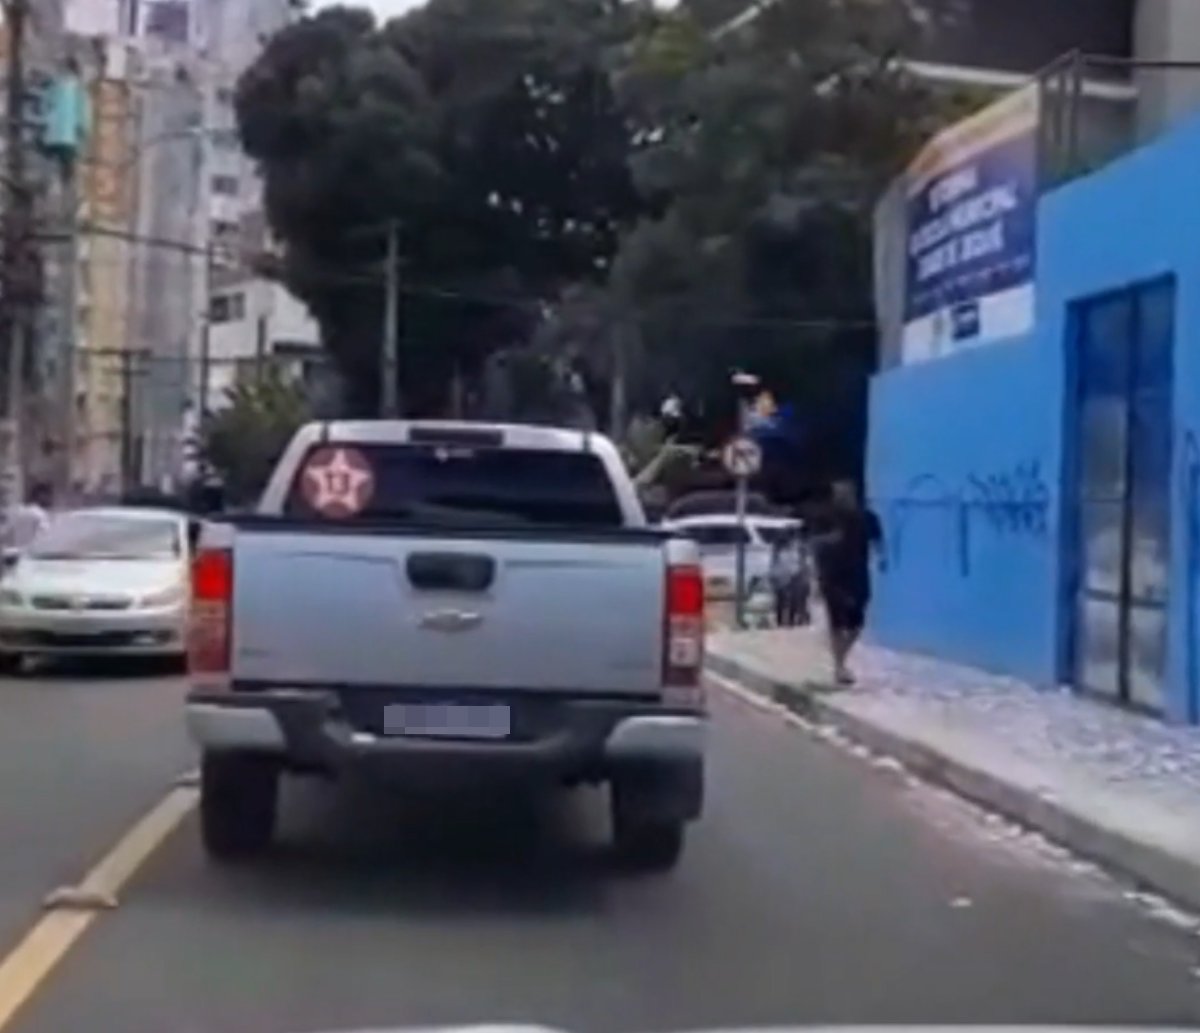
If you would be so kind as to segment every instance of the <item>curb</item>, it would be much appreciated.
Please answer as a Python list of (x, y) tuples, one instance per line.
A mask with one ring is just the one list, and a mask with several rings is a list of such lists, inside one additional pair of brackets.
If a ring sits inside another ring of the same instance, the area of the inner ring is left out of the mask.
[(835, 727), (857, 743), (901, 762), (915, 777), (951, 790), (960, 796), (1041, 833), (1070, 850), (1134, 881), (1139, 886), (1159, 893), (1191, 909), (1200, 911), (1200, 858), (1149, 843), (1047, 793), (1032, 790), (925, 741), (889, 729), (882, 724), (850, 712), (837, 704), (838, 691), (820, 683), (795, 684), (765, 674), (754, 666), (710, 647), (705, 668), (808, 720)]

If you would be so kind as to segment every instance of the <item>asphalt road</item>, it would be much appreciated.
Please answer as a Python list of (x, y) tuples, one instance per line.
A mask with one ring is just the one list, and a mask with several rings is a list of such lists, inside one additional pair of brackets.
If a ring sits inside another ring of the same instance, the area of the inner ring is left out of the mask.
[(74, 879), (109, 848), (115, 836), (161, 796), (167, 784), (187, 765), (190, 754), (179, 716), (183, 690), (182, 679), (155, 677), (152, 668), (91, 664), (85, 669), (63, 665), (23, 679), (0, 678), (0, 946), (9, 947), (36, 916), (44, 894)]
[[(1110, 881), (930, 788), (817, 739), (748, 703), (717, 691), (708, 813), (672, 876), (634, 878), (612, 870), (606, 857), (604, 811), (598, 794), (516, 805), (487, 798), (397, 803), (355, 786), (338, 793), (303, 785), (289, 795), (283, 843), (276, 856), (247, 870), (219, 870), (203, 861), (191, 818), (152, 858), (113, 912), (102, 915), (7, 1029), (23, 1033), (92, 1029), (136, 1033), (275, 1033), (488, 1022), (521, 1022), (595, 1033), (853, 1022), (1200, 1023), (1197, 933), (1150, 910)], [(6, 683), (0, 690), (4, 795), (4, 935), (10, 936), (20, 893), (27, 913), (54, 878), (34, 879), (37, 862), (62, 868), (92, 855), (102, 829), (114, 840), (131, 814), (164, 791), (173, 766), (191, 763), (174, 723), (180, 692), (177, 681)], [(9, 778), (26, 794), (41, 780), (53, 788), (48, 806), (13, 800)]]

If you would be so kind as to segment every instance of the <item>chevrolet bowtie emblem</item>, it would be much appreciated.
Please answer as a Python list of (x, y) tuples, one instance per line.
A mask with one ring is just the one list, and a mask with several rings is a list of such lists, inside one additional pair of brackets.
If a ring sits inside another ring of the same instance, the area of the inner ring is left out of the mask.
[(482, 621), (482, 615), (474, 612), (454, 610), (441, 610), (423, 614), (419, 622), (421, 627), (437, 631), (451, 633), (469, 630), (478, 626)]

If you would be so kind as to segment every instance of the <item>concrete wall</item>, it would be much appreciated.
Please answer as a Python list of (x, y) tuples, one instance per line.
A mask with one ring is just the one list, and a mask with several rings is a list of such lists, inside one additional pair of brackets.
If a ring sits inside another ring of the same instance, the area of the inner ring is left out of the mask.
[(1038, 237), (1038, 311), (1036, 331), (1027, 339), (880, 375), (872, 385), (867, 487), (889, 536), (890, 571), (879, 579), (870, 631), (877, 641), (900, 648), (924, 651), (1046, 684), (1059, 679), (1066, 610), (1060, 603), (1064, 401), (1071, 302), (1172, 274), (1177, 278), (1175, 397), (1167, 712), (1177, 719), (1195, 719), (1197, 702), (1198, 581), (1200, 551), (1200, 352), (1193, 345), (1200, 335), (1200, 195), (1194, 188), (1194, 170), (1200, 160), (1200, 117), (1154, 144), (1045, 196), (1040, 206)]
[(890, 571), (878, 584), (872, 632), (883, 642), (1036, 679), (1048, 677), (1053, 668), (1053, 587), (1056, 576), (1056, 511), (1060, 377), (1041, 340), (1033, 339), (981, 348), (952, 359), (897, 369), (878, 378), (872, 389), (868, 480), (870, 495), (884, 523)]
[(1140, 61), (1161, 62), (1195, 62), (1197, 67), (1141, 68), (1135, 74), (1138, 96), (1139, 139), (1147, 140), (1200, 107), (1200, 4), (1193, 0), (1139, 0), (1136, 10), (1134, 27), (1135, 55)]
[[(276, 282), (250, 278), (222, 291), (223, 296), (241, 295), (241, 317), (212, 324), (210, 331), (210, 373), (208, 399), (210, 409), (220, 408), (225, 402), (229, 389), (243, 376), (253, 375), (258, 356), (260, 332), (262, 336), (263, 359), (273, 369), (289, 377), (299, 377), (308, 363), (321, 361), (319, 328), (302, 303)], [(306, 360), (297, 357), (296, 353), (306, 354), (310, 348), (313, 355)]]

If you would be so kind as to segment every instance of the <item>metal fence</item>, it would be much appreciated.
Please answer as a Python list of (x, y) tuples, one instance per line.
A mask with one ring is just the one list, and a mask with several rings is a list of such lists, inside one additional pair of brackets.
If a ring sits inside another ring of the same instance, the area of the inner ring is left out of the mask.
[(1095, 171), (1173, 128), (1180, 121), (1200, 109), (1200, 62), (1146, 61), (1098, 56), (1075, 52), (1063, 56), (1037, 75), (1041, 104), (1041, 180), (1043, 191)]

